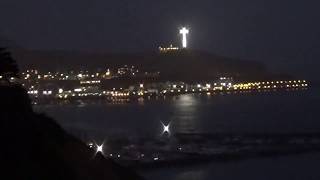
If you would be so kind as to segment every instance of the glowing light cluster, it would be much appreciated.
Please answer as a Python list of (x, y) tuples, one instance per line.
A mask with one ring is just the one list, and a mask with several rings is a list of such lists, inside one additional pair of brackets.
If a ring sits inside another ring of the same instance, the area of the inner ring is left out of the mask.
[(234, 90), (240, 89), (241, 90), (259, 89), (270, 89), (283, 88), (300, 87), (304, 87), (308, 86), (308, 84), (304, 84), (301, 82), (307, 82), (304, 80), (295, 80), (291, 81), (270, 81), (254, 82), (244, 83), (234, 84), (233, 87)]
[(102, 81), (98, 80), (94, 80), (96, 81), (80, 81), (80, 84), (98, 84)]
[(172, 44), (168, 47), (159, 47), (159, 51), (163, 53), (169, 52), (172, 51), (176, 51), (180, 49), (178, 47), (174, 47)]
[(51, 90), (47, 91), (45, 91), (47, 90), (43, 91), (43, 95), (52, 95), (52, 91)]

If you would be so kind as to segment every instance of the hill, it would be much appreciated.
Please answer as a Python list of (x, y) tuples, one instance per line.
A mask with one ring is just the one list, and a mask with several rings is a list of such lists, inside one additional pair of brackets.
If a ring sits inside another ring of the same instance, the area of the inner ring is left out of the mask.
[(139, 53), (111, 53), (81, 52), (59, 51), (49, 51), (27, 50), (18, 49), (13, 51), (13, 55), (17, 59), (21, 69), (34, 68), (38, 69), (55, 71), (56, 70), (75, 70), (79, 69), (90, 70), (101, 68), (102, 69), (110, 68), (111, 69), (120, 67), (124, 65), (132, 65), (137, 67), (141, 70), (147, 72), (160, 72), (161, 80), (186, 80), (190, 81), (195, 80), (210, 80), (217, 77), (224, 76), (230, 76), (242, 80), (269, 79), (279, 75), (270, 74), (264, 65), (264, 64), (254, 61), (237, 59), (220, 56), (206, 52), (201, 51), (185, 50), (168, 53), (151, 52)]

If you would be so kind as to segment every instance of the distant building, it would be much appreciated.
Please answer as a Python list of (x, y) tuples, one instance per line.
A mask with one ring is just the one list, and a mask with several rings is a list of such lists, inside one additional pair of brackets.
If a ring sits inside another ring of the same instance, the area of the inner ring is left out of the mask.
[(160, 45), (159, 49), (160, 53), (165, 53), (174, 51), (178, 51), (180, 49), (178, 47), (174, 47), (172, 44), (168, 47), (161, 47)]
[(118, 76), (121, 77), (132, 77), (137, 75), (139, 71), (135, 66), (131, 66), (125, 65), (122, 67), (118, 68), (117, 73)]

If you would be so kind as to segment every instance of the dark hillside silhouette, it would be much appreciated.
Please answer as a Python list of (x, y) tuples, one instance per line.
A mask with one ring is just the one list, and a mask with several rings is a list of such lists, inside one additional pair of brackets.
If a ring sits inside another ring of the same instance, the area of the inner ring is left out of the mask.
[[(85, 144), (67, 133), (52, 119), (43, 114), (34, 113), (26, 91), (18, 84), (1, 83), (0, 86), (0, 129), (2, 140), (0, 160), (2, 165), (1, 176), (4, 179), (59, 180), (67, 179), (92, 180), (101, 180), (105, 179), (112, 180), (129, 180), (141, 179), (140, 177), (128, 169), (122, 167), (110, 160), (106, 159), (100, 155), (93, 158), (95, 153), (93, 149), (88, 148)], [(10, 76), (18, 77), (18, 71), (14, 61), (5, 49), (1, 49), (1, 55), (0, 64), (1, 70), (0, 75), (10, 79)]]
[(0, 76), (7, 80), (11, 77), (16, 77), (16, 79), (19, 75), (18, 76), (19, 71), (18, 67), (16, 63), (13, 59), (10, 53), (4, 48), (0, 48)]
[(160, 72), (160, 81), (197, 81), (195, 82), (210, 80), (223, 76), (233, 77), (240, 80), (256, 80), (278, 78), (278, 76), (268, 71), (264, 64), (259, 62), (221, 56), (204, 51), (192, 50), (182, 50), (175, 52), (166, 53), (152, 52), (130, 53), (89, 52), (55, 51), (35, 50), (15, 49), (13, 55), (19, 60), (18, 63), (22, 69), (31, 68), (50, 71), (77, 70), (95, 70), (99, 68), (105, 69), (109, 68), (113, 69), (121, 67), (125, 65), (133, 65), (143, 72)]

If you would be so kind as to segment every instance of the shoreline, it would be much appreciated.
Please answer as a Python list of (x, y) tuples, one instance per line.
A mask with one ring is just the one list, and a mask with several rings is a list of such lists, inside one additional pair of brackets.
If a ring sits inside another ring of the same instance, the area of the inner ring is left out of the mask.
[(142, 102), (146, 100), (166, 100), (166, 98), (170, 98), (183, 95), (189, 95), (212, 96), (235, 95), (244, 95), (248, 94), (255, 95), (271, 93), (277, 93), (307, 91), (311, 89), (307, 87), (300, 87), (298, 88), (289, 88), (271, 89), (267, 89), (259, 90), (255, 89), (251, 90), (227, 90), (211, 91), (193, 92), (183, 93), (185, 92), (177, 93), (169, 93), (165, 95), (147, 95), (141, 96), (119, 97), (112, 97), (100, 96), (94, 97), (90, 96), (84, 97), (71, 97), (67, 99), (63, 99), (54, 97), (38, 98), (31, 98), (33, 102), (33, 105), (39, 106), (44, 105), (57, 105), (62, 104), (60, 105), (68, 104), (81, 105), (85, 105), (84, 101), (85, 102), (106, 102), (112, 104), (122, 104), (134, 102)]
[(287, 157), (292, 157), (302, 155), (312, 154), (316, 153), (320, 154), (320, 149), (316, 149), (318, 150), (303, 151), (303, 150), (295, 152), (285, 153), (270, 153), (260, 155), (256, 154), (249, 154), (245, 156), (237, 155), (231, 155), (228, 157), (220, 157), (206, 156), (186, 159), (174, 161), (170, 161), (155, 163), (150, 163), (142, 164), (131, 166), (126, 166), (133, 169), (137, 171), (149, 171), (156, 170), (169, 167), (172, 168), (180, 168), (198, 166), (214, 163), (226, 163), (239, 162), (249, 160), (266, 159), (270, 158)]

